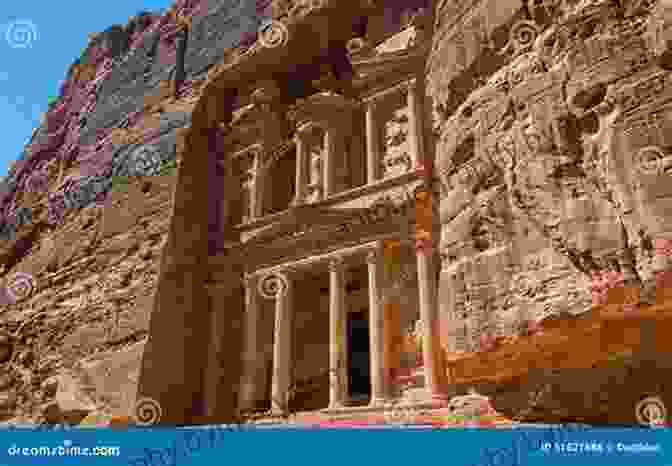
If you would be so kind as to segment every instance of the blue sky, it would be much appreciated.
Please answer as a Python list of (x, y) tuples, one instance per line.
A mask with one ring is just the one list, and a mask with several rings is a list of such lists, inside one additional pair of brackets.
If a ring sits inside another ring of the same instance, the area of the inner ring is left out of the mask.
[(169, 7), (174, 0), (106, 0), (102, 1), (66, 0), (57, 1), (37, 0), (25, 0), (21, 2), (4, 1), (0, 13), (0, 121), (2, 125), (2, 136), (0, 144), (0, 176), (6, 176), (10, 163), (18, 158), (34, 130), (38, 126), (51, 98), (57, 96), (59, 87), (73, 61), (78, 58), (88, 43), (88, 34), (95, 32), (101, 32), (114, 24), (126, 25), (128, 18), (143, 10), (155, 11)]

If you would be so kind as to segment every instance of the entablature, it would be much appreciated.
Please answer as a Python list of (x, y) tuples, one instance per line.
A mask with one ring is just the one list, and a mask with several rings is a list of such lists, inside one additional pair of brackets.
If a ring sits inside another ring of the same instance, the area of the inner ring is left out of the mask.
[(423, 183), (416, 174), (380, 181), (373, 189), (369, 186), (356, 189), (349, 193), (341, 193), (338, 198), (316, 204), (295, 206), (285, 211), (261, 218), (253, 222), (237, 226), (241, 236), (241, 242), (230, 245), (228, 255), (235, 254), (247, 264), (256, 267), (309, 256), (329, 250), (335, 250), (378, 238), (411, 238), (415, 230), (416, 195)]

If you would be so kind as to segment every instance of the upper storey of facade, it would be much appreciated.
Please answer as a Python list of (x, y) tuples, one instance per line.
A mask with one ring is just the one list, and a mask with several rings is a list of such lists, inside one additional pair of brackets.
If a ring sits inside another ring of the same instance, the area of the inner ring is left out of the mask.
[(366, 208), (384, 191), (416, 184), (422, 178), (418, 169), (433, 157), (430, 151), (434, 145), (428, 119), (431, 105), (426, 96), (424, 82), (424, 67), (430, 47), (431, 14), (419, 3), (398, 13), (396, 20), (383, 16), (370, 18), (366, 33), (348, 42), (345, 54), (349, 63), (344, 66), (338, 60), (327, 57), (322, 65), (313, 63), (295, 67), (284, 75), (263, 76), (239, 92), (235, 111), (218, 156), (220, 166), (233, 172), (242, 195), (237, 212), (231, 213), (243, 241), (257, 237), (299, 206), (352, 210)]

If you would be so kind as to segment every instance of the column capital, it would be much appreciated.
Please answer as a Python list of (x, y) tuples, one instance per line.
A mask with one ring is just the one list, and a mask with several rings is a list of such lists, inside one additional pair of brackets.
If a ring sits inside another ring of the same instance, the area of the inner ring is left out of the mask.
[(378, 263), (382, 260), (383, 256), (384, 255), (382, 246), (379, 246), (375, 248), (368, 251), (367, 250), (366, 258), (366, 262), (369, 264), (374, 264)]
[(345, 260), (341, 257), (339, 256), (334, 258), (329, 261), (329, 265), (328, 265), (330, 273), (331, 272), (339, 272), (344, 270), (345, 264)]
[(380, 104), (380, 96), (376, 94), (365, 98), (363, 100), (361, 105), (365, 110), (370, 111), (375, 111)]
[(261, 278), (258, 283), (258, 290), (263, 297), (267, 299), (276, 299), (284, 297), (288, 290), (290, 285), (289, 277), (285, 273), (279, 272), (275, 272)]

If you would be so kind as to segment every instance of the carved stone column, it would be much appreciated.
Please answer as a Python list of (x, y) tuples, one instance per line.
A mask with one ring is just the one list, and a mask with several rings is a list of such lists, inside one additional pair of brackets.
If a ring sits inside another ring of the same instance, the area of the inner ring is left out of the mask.
[(381, 175), (382, 151), (379, 129), (376, 110), (376, 102), (372, 100), (366, 103), (366, 136), (367, 158), (367, 183), (371, 184), (380, 179)]
[(386, 384), (386, 380), (384, 360), (384, 313), (383, 304), (380, 293), (381, 280), (382, 276), (382, 260), (383, 260), (381, 248), (378, 248), (369, 252), (367, 256), (369, 287), (369, 311), (370, 345), (371, 387), (371, 406), (378, 406), (384, 403), (388, 393)]
[(253, 171), (250, 189), (250, 219), (252, 220), (261, 217), (263, 214), (264, 178), (264, 172), (261, 155), (261, 151), (256, 151), (252, 154), (254, 158), (253, 163)]
[(239, 393), (239, 407), (242, 411), (254, 409), (259, 393), (259, 377), (263, 368), (259, 355), (260, 313), (260, 305), (257, 288), (258, 282), (257, 277), (251, 276), (247, 276), (244, 281), (245, 287), (245, 328), (243, 361), (241, 387)]
[(323, 197), (326, 198), (335, 193), (335, 183), (336, 179), (335, 175), (337, 140), (337, 133), (335, 128), (331, 126), (326, 126), (324, 134), (324, 151), (323, 168), (324, 172), (323, 177), (323, 181), (324, 185), (323, 190)]
[(422, 118), (423, 112), (422, 106), (423, 98), (421, 94), (421, 88), (418, 83), (417, 79), (413, 79), (406, 84), (407, 96), (407, 101), (409, 124), (409, 139), (412, 165), (412, 170), (417, 169), (419, 161), (425, 161), (424, 146), (424, 132), (423, 130), (424, 126)]
[(291, 332), (292, 328), (291, 321), (292, 312), (291, 307), (291, 282), (285, 274), (277, 272), (262, 279), (259, 283), (259, 292), (266, 298), (275, 300), (275, 327), (272, 382), (271, 402), (272, 406), (272, 412), (279, 414), (285, 413), (287, 409), (291, 370)]
[(307, 143), (305, 139), (305, 134), (301, 127), (295, 136), (296, 152), (296, 173), (294, 205), (298, 205), (303, 204), (306, 200), (309, 181), (310, 161), (310, 156)]
[(436, 279), (433, 266), (433, 248), (431, 239), (419, 238), (416, 242), (416, 249), (418, 280), (420, 315), (423, 327), (423, 358), (425, 377), (425, 385), (431, 392), (433, 398), (442, 402), (447, 400), (445, 383), (446, 375), (443, 371), (438, 332), (439, 325), (438, 318), (437, 294)]
[(346, 318), (345, 295), (344, 264), (343, 259), (336, 259), (329, 262), (330, 284), (330, 398), (329, 408), (337, 408), (344, 405), (347, 397), (346, 346)]

